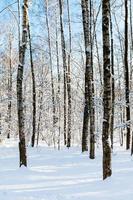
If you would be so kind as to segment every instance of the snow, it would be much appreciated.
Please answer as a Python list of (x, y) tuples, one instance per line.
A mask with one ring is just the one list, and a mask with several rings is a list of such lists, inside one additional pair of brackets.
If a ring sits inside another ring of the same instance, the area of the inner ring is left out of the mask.
[(89, 46), (86, 48), (86, 52), (91, 53), (91, 46)]
[(72, 200), (129, 200), (133, 200), (133, 160), (131, 156), (129, 151), (125, 151), (124, 148), (116, 148), (113, 154), (113, 176), (104, 181), (102, 179), (102, 157), (99, 149), (97, 155), (96, 160), (90, 160), (87, 153), (82, 154), (79, 148), (63, 149), (60, 151), (49, 148), (48, 147), (28, 148), (28, 168), (23, 167), (19, 169), (18, 163), (19, 157), (18, 152), (18, 148), (14, 145), (10, 146), (8, 142), (7, 144), (0, 145), (0, 200)]

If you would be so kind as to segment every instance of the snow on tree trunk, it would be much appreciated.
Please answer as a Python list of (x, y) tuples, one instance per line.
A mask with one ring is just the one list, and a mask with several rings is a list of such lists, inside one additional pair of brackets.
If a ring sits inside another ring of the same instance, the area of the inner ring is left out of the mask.
[(110, 10), (109, 12), (110, 4), (109, 6), (110, 2), (109, 0), (103, 0), (102, 3), (102, 24), (103, 42), (103, 74), (104, 72), (103, 78), (104, 82), (103, 83), (104, 90), (103, 95), (103, 110), (104, 108), (103, 115), (103, 128), (102, 135), (103, 153), (103, 179), (105, 179), (110, 176), (111, 176), (112, 172), (111, 167), (111, 150), (109, 142), (109, 138), (111, 125), (111, 106), (112, 102), (111, 93), (111, 74), (110, 55), (110, 47), (109, 26)]
[(90, 119), (90, 158), (94, 158), (95, 156), (95, 141), (94, 134), (95, 128), (94, 109), (94, 99), (93, 92), (94, 94), (93, 79), (93, 70), (91, 54), (92, 54), (91, 49), (92, 51), (91, 45), (89, 29), (89, 16), (88, 1), (82, 0), (81, 2), (82, 10), (83, 28), (84, 33), (85, 51), (86, 58), (85, 75), (85, 92), (84, 113), (83, 122), (82, 141), (82, 152), (87, 151), (88, 149), (88, 135), (89, 117)]
[(27, 44), (27, 40), (28, 26), (28, 0), (24, 0), (23, 5), (23, 16), (22, 33), (22, 40), (19, 47), (19, 62), (17, 76), (17, 97), (18, 115), (18, 120), (19, 138), (19, 144), (20, 162), (20, 168), (22, 165), (27, 166), (26, 148), (25, 140), (24, 123), (24, 115), (23, 98), (23, 71), (25, 60), (25, 56)]

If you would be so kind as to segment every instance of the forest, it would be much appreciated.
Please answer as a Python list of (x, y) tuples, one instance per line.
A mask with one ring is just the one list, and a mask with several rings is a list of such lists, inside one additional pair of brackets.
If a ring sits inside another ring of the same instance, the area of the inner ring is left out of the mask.
[(71, 200), (89, 200), (132, 200), (133, 192), (132, 186), (133, 180), (133, 129), (133, 106), (132, 102), (133, 98), (133, 0), (15, 0), (1, 0), (0, 7), (0, 156), (0, 200)]

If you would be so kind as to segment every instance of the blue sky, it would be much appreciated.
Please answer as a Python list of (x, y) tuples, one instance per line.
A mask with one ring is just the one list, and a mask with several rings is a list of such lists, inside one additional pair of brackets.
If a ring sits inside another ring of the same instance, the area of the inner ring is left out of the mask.
[[(0, 4), (0, 11), (1, 11), (9, 5), (15, 2), (15, 0), (2, 0), (2, 2)], [(5, 10), (1, 13), (0, 14), (0, 20), (2, 20), (6, 19), (11, 16), (8, 10), (7, 9)], [(17, 5), (14, 4), (15, 5), (11, 7), (15, 12), (14, 8), (16, 7), (13, 7)]]
[(0, 2), (0, 10), (1, 10), (8, 5), (15, 2), (15, 0), (4, 0)]

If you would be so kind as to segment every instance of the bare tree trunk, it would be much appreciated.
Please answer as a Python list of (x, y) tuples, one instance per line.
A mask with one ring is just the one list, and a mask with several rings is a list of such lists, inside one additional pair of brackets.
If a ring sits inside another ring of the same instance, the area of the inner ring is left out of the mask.
[[(38, 121), (37, 134), (37, 147), (39, 143), (40, 132), (41, 118), (42, 114), (42, 110), (43, 96), (43, 91), (41, 91), (40, 89), (39, 94), (39, 117)], [(43, 88), (41, 89), (43, 90)]]
[(56, 53), (57, 63), (57, 67), (58, 81), (58, 94), (56, 95), (58, 95), (57, 99), (58, 103), (58, 116), (59, 128), (58, 143), (58, 151), (60, 148), (60, 143), (61, 129), (61, 106), (60, 103), (61, 105), (60, 101), (61, 99), (60, 92), (60, 78), (61, 80), (60, 76), (60, 72), (59, 59), (59, 51), (58, 47), (59, 49), (58, 40), (58, 36), (57, 21), (57, 15), (56, 18)]
[(111, 140), (111, 148), (113, 149), (114, 132), (114, 114), (115, 98), (115, 89), (114, 74), (114, 47), (113, 34), (112, 19), (111, 10), (111, 6), (110, 8), (110, 28), (111, 44), (111, 71), (112, 75), (111, 73), (112, 79), (112, 106), (111, 121), (111, 134), (110, 132)]
[(92, 49), (90, 38), (89, 25), (89, 14), (88, 5), (88, 1), (82, 0), (81, 2), (82, 10), (83, 28), (84, 32), (85, 50), (86, 59), (85, 76), (85, 97), (84, 114), (83, 123), (82, 142), (82, 152), (87, 151), (88, 149), (88, 134), (89, 116), (90, 118), (90, 158), (94, 158), (95, 156), (95, 152), (94, 147), (95, 149), (94, 142), (94, 128), (95, 123), (94, 116), (94, 99), (93, 92), (94, 94), (93, 88), (94, 90), (92, 83), (93, 85), (93, 74), (92, 57), (92, 53), (91, 49)]
[[(98, 65), (99, 70), (100, 80), (101, 88), (102, 88), (103, 84), (102, 81), (103, 83), (102, 78), (102, 71), (101, 66), (102, 68), (100, 61), (99, 51), (98, 46), (97, 35), (95, 32), (95, 39), (96, 51), (97, 55)], [(102, 89), (101, 89), (101, 90), (102, 90)]]
[(104, 107), (103, 116), (103, 130), (102, 135), (103, 153), (103, 179), (105, 179), (110, 176), (111, 176), (112, 172), (111, 167), (111, 149), (109, 143), (109, 139), (111, 123), (111, 105), (112, 101), (111, 96), (111, 75), (110, 56), (110, 46), (109, 27), (110, 9), (110, 1), (108, 0), (102, 0), (102, 23), (103, 41), (103, 69), (104, 75), (103, 80), (104, 78), (103, 87), (104, 85), (103, 100), (103, 109)]
[(18, 49), (20, 46), (20, 0), (17, 0), (18, 14)]
[(29, 41), (30, 57), (31, 70), (32, 80), (32, 102), (33, 112), (32, 116), (33, 114), (32, 118), (33, 116), (32, 123), (32, 136), (31, 141), (31, 145), (33, 148), (35, 144), (36, 128), (36, 92), (35, 77), (34, 67), (33, 60), (32, 45), (31, 40), (30, 25), (29, 23), (28, 26)]
[(67, 141), (67, 147), (69, 148), (71, 145), (71, 54), (72, 50), (71, 31), (71, 24), (70, 15), (69, 0), (67, 0), (67, 6), (68, 16), (69, 32), (69, 48), (68, 61), (67, 76), (67, 84), (68, 100), (68, 126)]
[(85, 44), (86, 61), (85, 78), (85, 99), (84, 114), (83, 123), (82, 140), (82, 152), (87, 151), (88, 151), (88, 134), (89, 118), (89, 86), (88, 81), (89, 83), (89, 67), (91, 58), (90, 57), (90, 51), (87, 50), (90, 48), (89, 39), (89, 34), (87, 34), (86, 33), (87, 37), (85, 35), (86, 31), (88, 32), (89, 30), (89, 24), (88, 17), (89, 19), (88, 13), (89, 11), (87, 10), (88, 6), (88, 2), (87, 0), (87, 4), (86, 6), (86, 1), (82, 0), (81, 2), (82, 10), (83, 26), (84, 32)]
[(10, 50), (9, 55), (9, 73), (8, 77), (9, 75), (8, 80), (8, 132), (7, 136), (8, 140), (10, 138), (11, 126), (11, 116), (12, 102), (12, 51), (11, 36), (9, 39), (9, 52)]
[[(133, 67), (132, 57), (133, 53), (133, 29), (132, 25), (133, 27), (132, 22), (132, 0), (130, 0), (130, 30), (131, 44), (130, 54), (131, 56), (130, 63), (131, 61), (130, 67), (131, 65), (130, 70), (130, 90), (132, 90), (132, 81)], [(131, 155), (133, 155), (133, 133), (132, 131), (132, 136), (131, 151)]]
[(66, 89), (67, 89), (66, 85), (67, 87), (66, 83), (67, 79), (66, 78), (67, 65), (66, 56), (66, 47), (64, 33), (63, 22), (62, 13), (63, 15), (62, 8), (62, 0), (59, 0), (59, 4), (60, 18), (60, 23), (61, 35), (61, 39), (62, 55), (63, 61), (64, 77), (64, 143), (66, 146), (67, 142), (66, 134), (67, 128), (67, 121), (66, 108), (67, 110), (66, 101), (66, 96), (67, 98)]
[[(118, 96), (118, 100), (121, 101), (122, 99), (121, 90), (122, 92), (121, 88), (120, 73), (119, 65), (119, 61), (117, 58), (117, 64), (118, 78), (118, 87), (120, 92), (119, 92)], [(123, 128), (121, 126), (120, 131), (120, 145), (123, 146), (123, 138), (124, 140), (123, 136), (124, 136), (123, 132)], [(123, 109), (121, 103), (119, 107), (120, 109), (120, 122), (122, 125), (123, 121)]]
[(90, 80), (91, 78), (90, 83), (91, 84), (90, 91), (91, 89), (90, 98), (90, 158), (93, 159), (95, 158), (95, 112), (94, 105), (95, 107), (94, 102), (94, 86), (93, 71), (93, 43), (94, 45), (93, 37), (92, 33), (93, 33), (92, 29), (93, 19), (93, 4), (92, 0), (88, 0), (90, 1), (90, 29), (89, 27), (90, 36), (91, 52), (91, 75)]
[(129, 92), (130, 94), (129, 87), (129, 75), (128, 60), (128, 0), (125, 0), (125, 46), (124, 61), (125, 77), (125, 92), (126, 108), (126, 121), (127, 125), (126, 130), (127, 130), (126, 141), (126, 149), (129, 149), (130, 147), (130, 104), (129, 106), (130, 101)]
[(130, 82), (132, 86), (132, 82), (133, 68), (132, 56), (133, 54), (133, 30), (132, 17), (132, 0), (128, 1), (130, 2), (130, 31), (131, 43), (130, 47), (131, 45), (130, 55), (131, 53), (130, 66), (131, 64), (130, 73)]
[(22, 36), (22, 41), (19, 47), (19, 61), (17, 77), (17, 96), (18, 114), (18, 119), (19, 137), (19, 144), (20, 162), (20, 168), (22, 165), (27, 166), (26, 148), (25, 138), (24, 125), (24, 115), (23, 98), (23, 71), (25, 60), (25, 56), (27, 44), (27, 40), (28, 26), (28, 0), (24, 0), (23, 5), (23, 19)]
[(54, 145), (55, 147), (55, 125), (57, 121), (55, 114), (56, 114), (55, 101), (55, 96), (54, 83), (53, 74), (53, 70), (52, 55), (51, 45), (50, 30), (48, 16), (48, 2), (49, 1), (45, 0), (46, 4), (45, 6), (46, 6), (45, 12), (46, 14), (46, 23), (48, 35), (48, 44), (49, 48), (50, 64), (51, 80), (52, 97), (53, 111), (53, 134), (52, 132), (53, 136)]
[[(120, 32), (116, 16), (115, 15), (114, 13), (114, 19), (115, 21), (118, 34), (119, 43), (120, 45), (121, 57), (123, 65), (124, 67), (124, 51), (122, 43), (121, 34), (121, 32)], [(120, 75), (119, 70), (120, 72), (119, 67), (119, 62), (117, 58), (118, 73), (119, 86), (120, 94), (119, 98), (120, 102), (122, 100), (121, 89)], [(125, 122), (124, 118), (124, 114), (122, 113), (125, 113), (125, 107), (122, 105), (120, 105), (121, 117), (120, 115), (121, 119), (121, 123)], [(124, 140), (124, 136), (123, 127), (121, 127), (121, 146), (123, 146)]]

